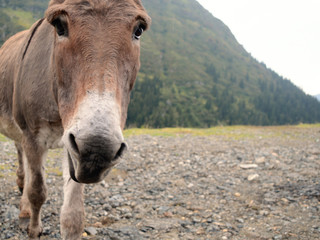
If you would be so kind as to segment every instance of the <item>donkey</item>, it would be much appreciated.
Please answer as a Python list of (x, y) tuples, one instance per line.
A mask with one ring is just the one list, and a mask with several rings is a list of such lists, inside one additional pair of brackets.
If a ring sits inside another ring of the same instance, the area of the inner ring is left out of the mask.
[(102, 180), (123, 154), (126, 148), (122, 132), (125, 124), (130, 96), (140, 65), (140, 37), (150, 24), (151, 20), (144, 9), (140, 0), (51, 0), (44, 18), (36, 22), (29, 30), (18, 33), (5, 42), (0, 51), (0, 133), (14, 140), (18, 153), (19, 166), (17, 170), (17, 183), (22, 192), (19, 219), (30, 219), (27, 230), (30, 239), (39, 239), (42, 231), (41, 214), (41, 207), (46, 200), (47, 188), (45, 183), (43, 166), (48, 149), (62, 147), (66, 150), (63, 162), (64, 192), (64, 199), (60, 217), (62, 239), (80, 239), (84, 227), (83, 184), (96, 183)]

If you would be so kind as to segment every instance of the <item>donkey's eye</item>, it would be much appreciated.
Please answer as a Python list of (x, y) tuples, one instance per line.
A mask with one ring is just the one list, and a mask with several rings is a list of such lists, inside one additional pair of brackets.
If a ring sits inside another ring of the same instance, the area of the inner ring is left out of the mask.
[(58, 35), (58, 36), (62, 36), (67, 37), (68, 35), (68, 30), (67, 23), (61, 18), (59, 17), (57, 18), (52, 21), (52, 25), (54, 26)]
[(145, 26), (141, 24), (136, 27), (133, 35), (134, 39), (139, 40), (145, 29)]

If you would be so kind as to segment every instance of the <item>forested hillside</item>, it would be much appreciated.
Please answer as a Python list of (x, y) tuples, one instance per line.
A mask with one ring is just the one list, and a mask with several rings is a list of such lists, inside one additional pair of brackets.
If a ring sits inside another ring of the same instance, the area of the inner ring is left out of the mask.
[[(195, 0), (144, 0), (143, 2), (153, 22), (150, 30), (143, 36), (141, 45), (142, 53), (142, 67), (133, 92), (127, 122), (128, 126), (168, 127), (173, 126), (198, 127), (206, 127), (219, 124), (242, 124), (265, 125), (307, 123), (320, 122), (320, 103), (313, 97), (307, 95), (289, 81), (255, 60), (238, 42), (226, 25), (214, 17)], [(0, 0), (0, 42), (15, 32), (28, 26), (36, 19), (42, 16), (48, 2), (44, 0), (25, 1), (11, 0)]]
[(2, 45), (5, 40), (10, 36), (17, 32), (25, 29), (29, 27), (36, 20), (42, 17), (44, 11), (47, 7), (48, 3), (48, 0), (0, 0), (0, 45)]
[(320, 104), (312, 97), (307, 95), (294, 85), (251, 57), (237, 41), (226, 25), (213, 16), (194, 0), (175, 1), (171, 0), (160, 1), (156, 0), (147, 0), (143, 3), (154, 20), (150, 31), (144, 36), (142, 44), (142, 72), (137, 82), (130, 107), (128, 123), (134, 125), (161, 126), (193, 126), (204, 127), (219, 124), (250, 124), (261, 125), (292, 124), (300, 122), (320, 122)]

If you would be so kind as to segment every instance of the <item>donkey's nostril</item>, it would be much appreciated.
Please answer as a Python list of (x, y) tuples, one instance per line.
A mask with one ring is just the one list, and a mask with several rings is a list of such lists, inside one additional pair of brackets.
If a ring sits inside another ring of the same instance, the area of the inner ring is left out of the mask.
[(116, 155), (116, 158), (121, 157), (122, 157), (123, 154), (127, 148), (127, 144), (126, 143), (122, 143), (119, 150), (118, 151)]
[(75, 139), (75, 136), (71, 133), (70, 132), (69, 138), (72, 150), (73, 149), (78, 155), (79, 153), (79, 149)]

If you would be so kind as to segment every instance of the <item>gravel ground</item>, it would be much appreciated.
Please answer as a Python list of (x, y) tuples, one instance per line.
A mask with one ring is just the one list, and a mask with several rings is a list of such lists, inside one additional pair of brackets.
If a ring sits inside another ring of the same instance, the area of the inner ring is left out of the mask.
[[(102, 183), (86, 186), (86, 226), (83, 239), (208, 239), (320, 239), (320, 126), (305, 126), (303, 127), (242, 127), (222, 128), (221, 133), (211, 136), (196, 136), (181, 133), (176, 136), (159, 136), (145, 135), (127, 137), (130, 150), (122, 160)], [(18, 219), (20, 194), (15, 182), (16, 156), (13, 142), (2, 140), (0, 146), (0, 239), (26, 239), (26, 232), (19, 228)], [(43, 208), (42, 217), (44, 228), (42, 239), (59, 239), (59, 213), (62, 202), (62, 186), (60, 150), (50, 151), (46, 168), (47, 172), (48, 198)]]

